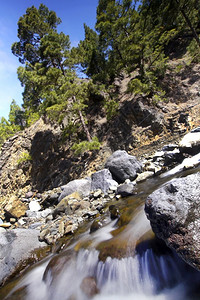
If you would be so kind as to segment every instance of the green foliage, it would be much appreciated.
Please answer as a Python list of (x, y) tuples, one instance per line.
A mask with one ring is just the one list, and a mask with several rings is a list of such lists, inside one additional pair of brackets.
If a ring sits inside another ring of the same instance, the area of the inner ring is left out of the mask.
[(9, 118), (8, 120), (12, 126), (16, 125), (18, 130), (24, 128), (26, 124), (25, 117), (25, 113), (21, 108), (19, 105), (17, 105), (15, 100), (12, 100), (10, 107)]
[(27, 152), (22, 152), (19, 159), (18, 158), (17, 164), (20, 165), (25, 162), (30, 161), (32, 161), (32, 159), (31, 155)]
[(38, 9), (33, 6), (27, 9), (26, 14), (19, 19), (18, 26), (18, 34), (19, 42), (15, 42), (12, 46), (12, 50), (13, 54), (20, 58), (18, 60), (26, 66), (18, 68), (18, 77), (24, 89), (23, 96), (24, 108), (34, 111), (40, 110), (41, 103), (44, 108), (53, 105), (58, 102), (58, 94), (60, 86), (60, 76), (68, 76), (68, 71), (71, 67), (71, 62), (69, 58), (70, 48), (70, 43), (69, 36), (64, 34), (63, 32), (59, 33), (57, 31), (57, 26), (61, 21), (53, 11), (49, 11), (47, 7), (41, 4)]
[(98, 34), (93, 30), (90, 28), (85, 24), (84, 25), (85, 35), (85, 39), (79, 43), (78, 47), (72, 49), (72, 56), (74, 59), (75, 65), (76, 63), (78, 67), (81, 66), (81, 71), (85, 73), (88, 77), (90, 77), (95, 81), (99, 81), (104, 82), (106, 78), (105, 65), (105, 56), (100, 47), (100, 43)]
[(128, 93), (132, 93), (136, 95), (146, 95), (150, 93), (150, 88), (148, 84), (146, 83), (142, 83), (140, 79), (136, 78), (132, 79), (128, 84), (128, 88), (127, 91)]
[(197, 46), (196, 41), (193, 39), (187, 48), (188, 52), (189, 53), (191, 57), (191, 61), (197, 63), (199, 63), (200, 61), (200, 48), (198, 47)]
[(176, 74), (177, 73), (179, 73), (184, 69), (184, 65), (182, 64), (178, 64), (175, 69)]
[(37, 112), (31, 111), (26, 111), (26, 126), (29, 127), (35, 123), (35, 122), (39, 120), (40, 116), (41, 115)]
[(61, 23), (61, 20), (57, 17), (55, 12), (51, 11), (44, 5), (40, 3), (39, 10), (33, 6), (27, 9), (26, 14), (21, 17), (18, 22), (18, 34), (19, 42), (15, 42), (12, 46), (12, 50), (13, 54), (17, 56), (22, 64), (23, 63), (27, 62), (33, 65), (37, 63), (41, 62), (42, 57), (41, 56), (40, 47), (41, 39), (47, 35), (48, 33), (52, 33), (56, 31), (57, 25)]
[(71, 149), (74, 151), (75, 155), (79, 155), (87, 151), (98, 150), (99, 150), (101, 145), (97, 137), (94, 137), (91, 142), (87, 141), (83, 141), (79, 143), (74, 143), (74, 144)]
[(0, 120), (0, 149), (1, 147), (6, 140), (20, 130), (20, 126), (13, 124), (12, 124), (3, 117)]
[(111, 120), (114, 116), (116, 116), (118, 112), (119, 104), (116, 100), (112, 99), (108, 99), (104, 102), (104, 106), (106, 113), (107, 120)]
[[(200, 2), (195, 0), (179, 0), (173, 1), (161, 0), (99, 0), (97, 8), (97, 16), (95, 30), (84, 24), (85, 36), (78, 46), (71, 49), (69, 36), (57, 31), (57, 27), (61, 22), (54, 12), (49, 10), (45, 5), (41, 4), (38, 9), (33, 6), (27, 9), (25, 14), (18, 21), (18, 35), (19, 41), (12, 45), (12, 53), (18, 57), (23, 66), (18, 68), (18, 77), (24, 89), (23, 96), (23, 111), (14, 101), (12, 103), (8, 121), (2, 120), (0, 126), (0, 137), (2, 141), (16, 130), (25, 126), (29, 126), (41, 116), (46, 115), (52, 120), (60, 125), (63, 130), (63, 138), (69, 137), (74, 144), (73, 148), (76, 153), (98, 146), (99, 141), (91, 139), (88, 127), (88, 118), (87, 114), (92, 101), (99, 101), (104, 107), (108, 121), (117, 114), (119, 106), (117, 99), (117, 93), (112, 93), (114, 79), (122, 74), (136, 74), (128, 86), (128, 92), (148, 97), (154, 103), (165, 100), (165, 95), (160, 86), (161, 81), (168, 67), (168, 59), (166, 55), (168, 44), (178, 36), (193, 35), (195, 40), (187, 47), (194, 61), (200, 61), (199, 48), (194, 45), (199, 39), (196, 33), (200, 26), (199, 21)], [(80, 80), (74, 70), (84, 72), (88, 78)], [(88, 141), (76, 142), (87, 138)]]

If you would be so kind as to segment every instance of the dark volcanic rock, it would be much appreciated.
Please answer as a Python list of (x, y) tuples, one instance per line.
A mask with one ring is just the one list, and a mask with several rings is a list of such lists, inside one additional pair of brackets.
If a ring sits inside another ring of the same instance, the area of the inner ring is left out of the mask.
[(109, 157), (105, 165), (105, 167), (109, 169), (112, 174), (114, 179), (120, 183), (122, 183), (127, 179), (133, 180), (137, 177), (137, 173), (141, 173), (142, 169), (142, 164), (138, 161), (136, 157), (128, 154), (126, 151), (122, 150), (117, 150)]
[(152, 229), (158, 237), (164, 240), (169, 247), (173, 249), (188, 263), (200, 271), (200, 204), (199, 206), (200, 198), (200, 171), (198, 173), (186, 176), (188, 177), (174, 179), (152, 193), (146, 200), (145, 209), (146, 214), (151, 223)]

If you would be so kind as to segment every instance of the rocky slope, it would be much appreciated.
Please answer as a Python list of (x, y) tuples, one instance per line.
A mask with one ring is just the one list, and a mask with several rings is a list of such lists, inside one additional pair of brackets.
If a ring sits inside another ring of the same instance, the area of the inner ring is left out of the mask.
[(165, 84), (167, 102), (152, 103), (152, 99), (147, 99), (126, 93), (127, 85), (130, 79), (126, 77), (114, 83), (118, 86), (119, 94), (119, 109), (118, 114), (109, 121), (106, 120), (105, 113), (99, 103), (94, 103), (89, 112), (89, 128), (93, 135), (97, 135), (102, 144), (100, 151), (86, 152), (82, 156), (76, 157), (70, 150), (70, 141), (62, 142), (61, 133), (59, 128), (48, 123), (41, 119), (35, 124), (6, 141), (1, 150), (0, 159), (0, 169), (1, 207), (4, 207), (8, 201), (13, 195), (18, 197), (23, 196), (28, 190), (42, 191), (62, 185), (73, 179), (83, 177), (102, 168), (106, 160), (115, 150), (122, 149), (126, 150), (130, 154), (141, 157), (160, 148), (169, 141), (178, 141), (183, 134), (194, 127), (199, 126), (200, 106), (199, 88), (200, 82), (199, 70), (200, 66), (199, 64), (187, 66), (187, 60), (179, 59), (181, 60), (171, 61), (169, 70), (164, 80)]

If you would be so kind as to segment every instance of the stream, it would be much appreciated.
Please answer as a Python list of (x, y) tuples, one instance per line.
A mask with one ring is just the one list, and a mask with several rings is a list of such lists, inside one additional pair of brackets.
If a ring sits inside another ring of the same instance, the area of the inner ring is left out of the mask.
[(144, 212), (144, 203), (147, 196), (160, 186), (176, 176), (181, 177), (200, 170), (200, 167), (186, 171), (176, 171), (166, 175), (150, 179), (143, 183), (138, 184), (137, 195), (114, 202), (120, 212), (120, 220), (111, 220), (107, 211), (104, 216), (98, 217), (104, 226), (91, 234), (88, 224), (80, 235), (72, 239), (69, 243), (63, 244), (62, 250), (56, 252), (30, 268), (19, 277), (0, 290), (0, 299), (5, 300), (86, 300), (91, 298), (95, 300), (130, 300), (143, 300), (147, 299), (164, 300), (191, 300), (200, 299), (200, 273), (191, 267), (178, 257), (176, 253), (165, 246), (164, 243), (155, 238)]

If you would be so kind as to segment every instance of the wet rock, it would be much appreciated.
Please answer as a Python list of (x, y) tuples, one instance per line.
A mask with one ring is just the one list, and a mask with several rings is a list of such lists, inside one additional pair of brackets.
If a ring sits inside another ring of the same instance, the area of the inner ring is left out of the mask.
[(111, 205), (109, 206), (110, 216), (112, 220), (119, 218), (120, 214), (119, 210), (115, 205)]
[(79, 179), (71, 181), (67, 184), (61, 187), (62, 192), (61, 193), (58, 200), (59, 202), (65, 197), (75, 192), (77, 192), (83, 197), (85, 197), (89, 195), (91, 190), (91, 178), (86, 178), (88, 179)]
[(129, 183), (125, 184), (122, 184), (118, 186), (117, 190), (117, 194), (121, 196), (121, 197), (125, 197), (130, 196), (135, 194), (135, 185), (132, 183), (127, 184)]
[(116, 186), (118, 185), (116, 181), (113, 180), (111, 172), (107, 169), (102, 169), (104, 170), (101, 170), (92, 174), (91, 179), (92, 179), (91, 188), (94, 191), (98, 189), (101, 189), (103, 193), (106, 193), (109, 189), (112, 186)]
[(96, 231), (100, 228), (102, 227), (102, 222), (101, 224), (100, 220), (97, 219), (96, 221), (95, 219), (91, 225), (90, 229), (90, 233), (92, 233)]
[(38, 230), (22, 229), (15, 229), (13, 230), (7, 230), (3, 232), (0, 232), (0, 270), (1, 268), (0, 277), (0, 284), (9, 276), (13, 273), (20, 262), (31, 257), (31, 251), (37, 248), (47, 245), (38, 241), (38, 236), (39, 232)]
[(170, 166), (174, 164), (181, 163), (184, 157), (183, 157), (182, 153), (180, 153), (179, 149), (175, 149), (175, 150), (167, 152), (164, 155), (164, 166)]
[(126, 151), (122, 150), (117, 150), (109, 157), (105, 165), (105, 167), (109, 169), (114, 178), (117, 182), (122, 183), (127, 179), (133, 180), (137, 177), (137, 173), (140, 173), (142, 170), (142, 164), (137, 160), (135, 156), (133, 156), (129, 155)]
[(89, 298), (91, 298), (95, 296), (95, 295), (99, 293), (99, 290), (98, 290), (96, 281), (94, 277), (85, 277), (82, 281), (80, 287), (84, 294)]
[(162, 151), (165, 151), (163, 152), (168, 151), (172, 151), (176, 149), (177, 148), (179, 147), (175, 144), (167, 144), (169, 145), (165, 145), (162, 149)]
[(200, 271), (200, 259), (199, 255), (200, 249), (200, 208), (199, 204), (200, 194), (200, 172), (185, 177), (174, 179), (161, 187), (150, 195), (146, 200), (145, 209), (146, 214), (151, 223), (152, 228), (156, 235), (165, 241), (167, 245), (173, 249), (188, 263)]
[(58, 255), (54, 256), (53, 256), (47, 266), (44, 273), (43, 278), (44, 282), (48, 282), (47, 283), (52, 285), (55, 280), (55, 283), (57, 279), (62, 270), (64, 269), (74, 260), (75, 256), (75, 252), (69, 250), (62, 253)]

